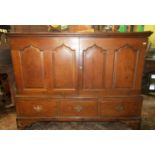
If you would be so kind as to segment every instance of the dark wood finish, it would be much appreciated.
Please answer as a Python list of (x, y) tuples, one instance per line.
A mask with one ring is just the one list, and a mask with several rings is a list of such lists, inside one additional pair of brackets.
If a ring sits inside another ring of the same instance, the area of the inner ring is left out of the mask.
[(17, 88), (16, 96), (17, 112), (17, 123), (20, 128), (31, 124), (36, 121), (114, 121), (116, 120), (128, 122), (128, 124), (135, 126), (140, 123), (142, 101), (142, 97), (140, 96), (142, 72), (143, 70), (145, 52), (147, 45), (147, 38), (152, 32), (143, 32), (141, 33), (12, 33), (8, 35), (12, 49), (12, 56)]

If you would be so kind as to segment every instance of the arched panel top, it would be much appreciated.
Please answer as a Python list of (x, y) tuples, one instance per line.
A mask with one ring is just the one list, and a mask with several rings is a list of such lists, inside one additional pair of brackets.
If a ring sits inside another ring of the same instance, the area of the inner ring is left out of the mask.
[(133, 51), (137, 52), (139, 49), (135, 47), (128, 44), (126, 44), (122, 46), (115, 50), (117, 52), (119, 52), (123, 49), (127, 48), (132, 50)]
[(43, 50), (33, 45), (29, 45), (19, 50), (22, 51), (30, 50), (35, 51), (42, 52)]
[(93, 44), (93, 45), (89, 47), (84, 50), (83, 51), (83, 52), (87, 52), (94, 48), (94, 49), (98, 49), (102, 52), (106, 52), (107, 50), (102, 48), (102, 47), (99, 46), (95, 44)]
[(55, 52), (60, 51), (58, 50), (65, 48), (63, 49), (67, 49), (67, 51), (75, 51), (75, 49), (73, 49), (70, 47), (64, 44), (59, 45), (61, 46), (56, 47), (53, 51)]

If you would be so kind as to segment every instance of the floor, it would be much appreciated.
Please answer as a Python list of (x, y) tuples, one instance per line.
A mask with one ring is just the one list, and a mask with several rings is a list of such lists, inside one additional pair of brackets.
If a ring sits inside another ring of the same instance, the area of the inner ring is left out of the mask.
[[(30, 130), (91, 130), (129, 130), (132, 128), (130, 128), (124, 124), (119, 122), (99, 122), (73, 122), (65, 123), (67, 122), (60, 123), (46, 122), (39, 122), (34, 124), (30, 127), (25, 129)], [(144, 97), (142, 115), (142, 122), (141, 129), (144, 130), (154, 130), (155, 128), (155, 94), (147, 96), (145, 95)], [(0, 106), (0, 130), (15, 130), (17, 129), (16, 124), (16, 115), (15, 108), (9, 108), (7, 109), (2, 106)]]

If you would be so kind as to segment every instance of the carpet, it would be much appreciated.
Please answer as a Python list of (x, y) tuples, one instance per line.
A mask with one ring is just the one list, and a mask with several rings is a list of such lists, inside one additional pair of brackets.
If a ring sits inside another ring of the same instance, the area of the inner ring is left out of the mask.
[(37, 130), (35, 129), (40, 130), (128, 130), (132, 129), (130, 128), (126, 125), (122, 123), (118, 122), (36, 122), (38, 123), (34, 123), (31, 127), (25, 128), (25, 130)]

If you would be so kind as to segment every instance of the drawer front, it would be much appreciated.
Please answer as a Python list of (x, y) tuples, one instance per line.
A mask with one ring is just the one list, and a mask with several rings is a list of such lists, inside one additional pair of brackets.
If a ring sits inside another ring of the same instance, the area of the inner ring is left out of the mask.
[(68, 117), (72, 116), (75, 117), (93, 117), (98, 115), (98, 109), (97, 102), (95, 101), (88, 101), (82, 100), (84, 101), (78, 101), (66, 100), (65, 102), (65, 100), (61, 102), (60, 105), (60, 115)]
[(40, 99), (34, 100), (28, 99), (30, 100), (20, 100), (16, 101), (16, 105), (17, 113), (18, 116), (27, 117), (27, 116), (30, 117), (49, 117), (56, 116), (57, 114), (57, 106), (56, 101), (52, 100), (43, 99), (39, 100)]
[(142, 101), (138, 100), (140, 101), (135, 100), (135, 101), (125, 100), (117, 99), (119, 100), (115, 99), (117, 100), (109, 101), (102, 101), (100, 104), (100, 112), (101, 116), (108, 117), (136, 117), (141, 115), (141, 113)]

